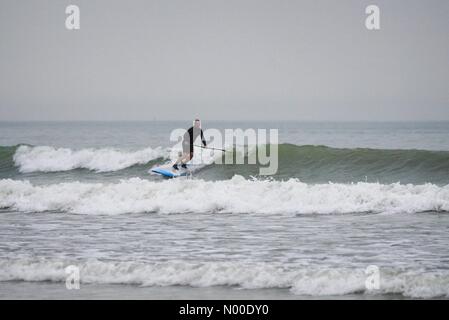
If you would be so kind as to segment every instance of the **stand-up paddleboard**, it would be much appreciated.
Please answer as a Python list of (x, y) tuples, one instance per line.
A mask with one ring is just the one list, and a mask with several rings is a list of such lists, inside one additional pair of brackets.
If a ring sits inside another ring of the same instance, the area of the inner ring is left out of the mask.
[[(179, 170), (175, 170), (172, 166), (173, 162), (164, 164), (159, 166), (157, 165), (150, 169), (148, 173), (158, 174), (165, 177), (172, 178), (191, 175), (194, 171), (195, 172), (213, 163), (213, 158), (210, 158), (209, 161), (198, 163), (193, 162), (187, 164), (187, 168), (183, 168), (179, 164)], [(217, 150), (225, 152), (225, 149), (220, 149), (208, 147), (198, 146), (194, 146), (202, 149), (206, 149)], [(203, 161), (202, 157), (199, 159)]]
[(179, 170), (175, 170), (170, 163), (166, 165), (164, 165), (157, 167), (151, 168), (151, 172), (162, 175), (162, 176), (166, 177), (173, 178), (190, 175), (191, 173), (191, 165), (187, 165), (187, 169), (183, 168), (179, 164)]

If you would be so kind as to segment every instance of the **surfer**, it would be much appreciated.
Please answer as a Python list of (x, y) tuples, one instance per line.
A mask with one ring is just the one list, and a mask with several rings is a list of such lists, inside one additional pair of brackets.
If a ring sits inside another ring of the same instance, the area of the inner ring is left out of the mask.
[(183, 137), (182, 147), (183, 151), (182, 155), (178, 159), (173, 166), (174, 170), (179, 170), (178, 164), (181, 163), (182, 168), (187, 168), (186, 163), (192, 159), (194, 154), (194, 150), (193, 146), (194, 142), (200, 134), (204, 147), (206, 147), (206, 141), (203, 134), (203, 130), (201, 128), (201, 123), (199, 119), (195, 119), (192, 127), (187, 130)]

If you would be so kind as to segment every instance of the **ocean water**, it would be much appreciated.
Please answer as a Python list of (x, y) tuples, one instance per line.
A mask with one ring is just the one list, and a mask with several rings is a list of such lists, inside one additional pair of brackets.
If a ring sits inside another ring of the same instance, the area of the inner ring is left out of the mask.
[[(448, 298), (449, 291), (449, 122), (414, 123), (224, 122), (204, 121), (203, 129), (279, 129), (279, 167), (277, 173), (271, 177), (260, 176), (258, 165), (219, 165), (210, 161), (222, 157), (221, 152), (197, 149), (195, 155), (196, 169), (187, 177), (168, 179), (148, 172), (152, 167), (174, 159), (177, 150), (169, 139), (172, 129), (189, 127), (190, 122), (78, 122), (0, 123), (0, 298), (121, 298), (125, 296), (136, 298), (265, 298), (276, 299), (319, 298)], [(75, 294), (65, 288), (66, 274), (64, 269), (71, 264), (80, 268), (81, 289)], [(369, 265), (378, 269), (379, 286), (374, 290), (367, 287)], [(226, 146), (227, 153), (236, 151), (235, 146)], [(255, 152), (249, 145), (244, 156)]]

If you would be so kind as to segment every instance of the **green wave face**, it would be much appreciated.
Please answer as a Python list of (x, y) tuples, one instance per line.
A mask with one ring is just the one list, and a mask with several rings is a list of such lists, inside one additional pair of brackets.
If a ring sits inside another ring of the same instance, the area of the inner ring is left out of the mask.
[(19, 146), (0, 146), (0, 178), (9, 178), (14, 176), (17, 172), (13, 159), (14, 154), (18, 147)]
[[(449, 184), (449, 151), (399, 150), (367, 149), (360, 148), (352, 149), (340, 149), (323, 146), (300, 146), (289, 144), (281, 144), (278, 151), (279, 163), (277, 172), (272, 178), (281, 179), (298, 178), (304, 182), (317, 183), (324, 183), (331, 182), (346, 183), (364, 181), (370, 182), (391, 183), (395, 182), (419, 184), (424, 183)], [(207, 171), (215, 172), (216, 178), (229, 178), (236, 174), (247, 176), (258, 176), (259, 169), (257, 165), (228, 165), (220, 166), (216, 165)]]
[(297, 177), (307, 180), (318, 180), (322, 182), (334, 181), (341, 182), (363, 181), (389, 183), (399, 181), (405, 183), (422, 183), (426, 182), (441, 183), (449, 183), (449, 152), (443, 152), (412, 150), (390, 150), (368, 149), (337, 149), (320, 146), (306, 146), (282, 145), (280, 153), (280, 175), (289, 175), (293, 174)]

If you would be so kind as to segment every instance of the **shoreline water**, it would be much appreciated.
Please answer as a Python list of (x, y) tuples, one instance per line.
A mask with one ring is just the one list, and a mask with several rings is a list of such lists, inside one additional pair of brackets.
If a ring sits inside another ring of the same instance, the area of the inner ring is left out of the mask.
[(379, 294), (381, 295), (363, 294), (333, 295), (316, 296), (306, 295), (294, 295), (287, 289), (243, 289), (223, 286), (205, 287), (176, 286), (162, 287), (144, 287), (133, 285), (111, 284), (81, 284), (79, 289), (68, 290), (63, 282), (40, 282), (9, 281), (0, 283), (0, 300), (18, 299), (19, 300), (64, 300), (69, 299), (80, 300), (101, 300), (105, 299), (118, 300), (193, 300), (336, 300), (413, 300), (415, 299), (398, 294)]
[[(435, 298), (448, 297), (448, 271), (446, 265), (447, 229), (449, 214), (367, 214), (294, 216), (237, 214), (131, 214), (113, 216), (72, 214), (52, 212), (43, 213), (3, 212), (4, 225), (0, 228), (0, 243), (8, 243), (8, 247), (1, 247), (0, 268), (2, 298), (14, 297), (20, 299), (35, 298), (43, 292), (44, 298), (52, 299), (60, 296), (84, 298), (95, 297), (119, 298), (124, 295), (138, 299), (154, 299), (162, 295), (179, 299), (191, 299), (195, 295), (200, 299), (222, 299), (227, 296), (231, 299), (327, 299), (384, 299)], [(67, 276), (63, 269), (72, 264), (80, 268), (82, 292), (68, 294), (64, 284)], [(365, 290), (366, 268), (373, 264), (380, 268), (380, 291), (374, 295)]]

